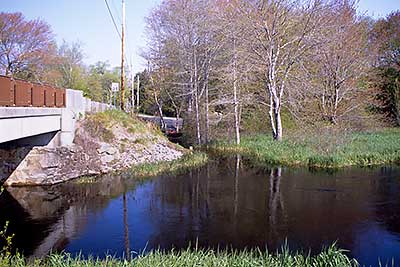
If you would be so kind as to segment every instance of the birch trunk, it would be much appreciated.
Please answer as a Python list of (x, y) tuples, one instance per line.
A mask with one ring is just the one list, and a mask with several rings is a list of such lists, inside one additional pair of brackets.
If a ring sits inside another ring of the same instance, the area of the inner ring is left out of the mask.
[(236, 43), (236, 39), (233, 40), (234, 50), (234, 66), (233, 73), (234, 79), (233, 84), (234, 104), (234, 111), (235, 123), (236, 143), (238, 146), (240, 143), (240, 126), (239, 107), (238, 95), (237, 80), (237, 58)]
[(279, 108), (275, 113), (274, 116), (275, 116), (276, 130), (276, 134), (274, 139), (277, 141), (282, 141), (282, 134), (283, 136), (282, 126), (280, 110)]
[(200, 121), (199, 106), (199, 101), (198, 82), (198, 75), (197, 56), (195, 51), (194, 53), (194, 83), (195, 107), (196, 128), (196, 134), (197, 144), (201, 145)]
[(205, 134), (205, 141), (207, 145), (209, 142), (209, 132), (210, 134), (209, 125), (209, 90), (208, 83), (208, 79), (207, 77), (206, 82), (207, 82), (205, 86), (205, 127), (206, 125)]
[(269, 93), (270, 95), (269, 99), (270, 99), (269, 105), (270, 103), (269, 116), (271, 129), (273, 138), (275, 139), (277, 135), (277, 133), (275, 125), (274, 113), (273, 102), (273, 98), (271, 93)]
[(158, 108), (158, 111), (160, 119), (160, 125), (161, 129), (164, 129), (165, 127), (165, 122), (163, 116), (162, 105), (162, 101), (159, 100), (156, 92), (154, 95), (154, 98)]

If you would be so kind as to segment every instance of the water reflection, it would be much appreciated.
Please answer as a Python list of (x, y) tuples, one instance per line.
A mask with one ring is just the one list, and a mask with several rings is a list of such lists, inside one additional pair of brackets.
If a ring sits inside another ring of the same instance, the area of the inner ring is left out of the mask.
[(129, 239), (129, 229), (127, 211), (127, 205), (126, 192), (124, 192), (123, 195), (123, 211), (124, 232), (125, 250), (125, 255), (128, 260), (131, 258), (131, 253)]
[(375, 265), (379, 256), (383, 262), (393, 257), (400, 262), (400, 247), (400, 167), (386, 167), (342, 170), (332, 173), (276, 167), (265, 170), (249, 166), (250, 161), (238, 155), (233, 157), (216, 160), (201, 169), (192, 170), (183, 175), (159, 177), (143, 184), (134, 184), (136, 180), (121, 176), (105, 176), (93, 184), (82, 184), (70, 183), (53, 187), (11, 188), (0, 197), (2, 221), (11, 220), (11, 230), (16, 233), (15, 245), (27, 255), (40, 256), (52, 250), (64, 250), (74, 253), (92, 254), (102, 256), (107, 252), (120, 256), (130, 256), (130, 252), (156, 248), (166, 249), (186, 247), (197, 242), (199, 247), (232, 247), (236, 248), (255, 247), (277, 249), (287, 240), (292, 249), (310, 249), (317, 253), (322, 247), (338, 240), (339, 246), (350, 250), (362, 263)]

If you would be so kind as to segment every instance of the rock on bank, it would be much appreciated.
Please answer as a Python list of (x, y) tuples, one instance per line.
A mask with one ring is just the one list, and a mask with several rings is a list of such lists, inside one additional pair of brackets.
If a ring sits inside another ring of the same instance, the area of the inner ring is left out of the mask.
[(10, 186), (37, 185), (51, 185), (88, 175), (97, 175), (125, 169), (136, 164), (175, 160), (185, 154), (185, 149), (168, 141), (157, 128), (150, 124), (139, 120), (119, 111), (106, 111), (106, 112), (89, 115), (78, 123), (73, 146), (55, 148), (41, 147), (33, 147), (3, 185)]

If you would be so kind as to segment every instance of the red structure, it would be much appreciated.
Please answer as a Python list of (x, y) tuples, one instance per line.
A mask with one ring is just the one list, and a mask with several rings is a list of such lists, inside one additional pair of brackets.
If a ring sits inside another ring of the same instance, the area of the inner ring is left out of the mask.
[(0, 76), (0, 106), (15, 107), (54, 107), (61, 108), (65, 107), (66, 103), (66, 94), (65, 89), (57, 88), (47, 85), (43, 85), (29, 82), (4, 76)]

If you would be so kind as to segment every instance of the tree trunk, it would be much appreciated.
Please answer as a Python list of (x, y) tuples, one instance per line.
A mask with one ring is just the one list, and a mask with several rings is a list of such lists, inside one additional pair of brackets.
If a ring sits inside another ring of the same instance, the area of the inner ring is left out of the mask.
[(207, 77), (206, 82), (207, 82), (205, 90), (205, 125), (206, 126), (205, 133), (205, 141), (207, 145), (209, 142), (209, 96), (208, 79)]
[(165, 122), (163, 117), (162, 104), (162, 100), (163, 99), (159, 100), (156, 92), (154, 95), (154, 98), (158, 108), (158, 111), (160, 119), (160, 128), (163, 129), (165, 128)]
[(239, 106), (238, 96), (237, 79), (237, 60), (236, 43), (236, 39), (233, 40), (234, 50), (234, 66), (233, 73), (234, 79), (233, 84), (234, 104), (234, 111), (235, 123), (236, 143), (238, 146), (240, 143), (240, 125)]
[(191, 114), (193, 110), (193, 97), (194, 99), (193, 95), (194, 95), (193, 75), (191, 70), (190, 85), (189, 92), (190, 92), (187, 97), (187, 102), (188, 106), (187, 111), (190, 115)]
[(276, 126), (276, 134), (274, 138), (277, 141), (282, 141), (282, 134), (283, 136), (282, 126), (280, 110), (279, 108), (278, 110), (276, 110), (274, 114)]
[(271, 129), (273, 138), (275, 139), (277, 135), (276, 129), (274, 116), (273, 99), (271, 92), (270, 95), (270, 100), (269, 105), (270, 103), (269, 116)]
[(160, 105), (158, 106), (160, 119), (161, 129), (165, 129), (166, 127), (166, 126), (163, 116), (162, 106)]
[(197, 90), (195, 90), (195, 108), (196, 126), (196, 136), (197, 144), (201, 144), (200, 124), (199, 111), (199, 99)]
[(179, 126), (180, 113), (178, 110), (176, 113), (176, 124), (175, 122), (176, 132), (179, 133), (180, 131), (180, 124)]
[(195, 103), (195, 107), (196, 127), (196, 134), (197, 144), (201, 144), (200, 122), (199, 105), (199, 101), (198, 82), (198, 75), (197, 60), (197, 56), (195, 51), (194, 53), (194, 90), (195, 100), (194, 98)]

